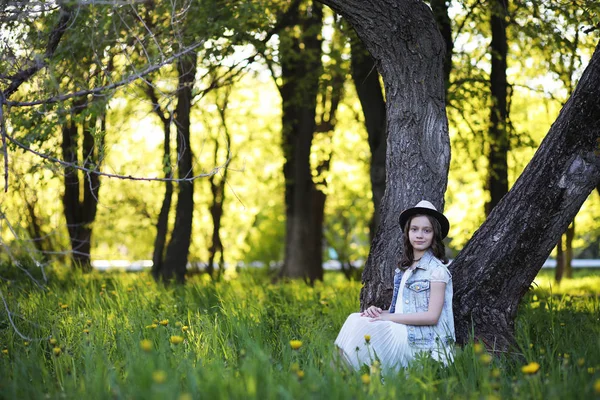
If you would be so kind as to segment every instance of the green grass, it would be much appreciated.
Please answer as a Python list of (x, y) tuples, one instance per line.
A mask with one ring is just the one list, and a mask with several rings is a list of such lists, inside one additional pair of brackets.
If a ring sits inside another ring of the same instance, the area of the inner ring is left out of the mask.
[[(192, 278), (185, 287), (164, 287), (156, 285), (147, 274), (109, 274), (69, 275), (53, 278), (46, 291), (38, 290), (25, 280), (1, 283), (0, 287), (19, 331), (35, 340), (25, 341), (12, 328), (5, 310), (0, 311), (0, 397), (10, 399), (65, 398), (183, 399), (212, 398), (302, 399), (307, 398), (394, 398), (400, 397), (474, 399), (491, 398), (600, 398), (600, 363), (600, 276), (588, 272), (555, 286), (544, 270), (520, 308), (517, 323), (518, 356), (492, 358), (472, 344), (457, 350), (455, 362), (445, 368), (428, 359), (420, 360), (399, 374), (383, 374), (374, 368), (360, 373), (347, 372), (336, 365), (333, 342), (347, 315), (357, 310), (360, 283), (346, 281), (339, 274), (328, 274), (324, 283), (309, 287), (300, 282), (273, 284), (259, 273), (248, 272), (228, 281), (213, 283), (200, 276)], [(535, 374), (525, 374), (521, 368), (529, 362), (539, 363), (541, 369)], [(302, 346), (295, 352), (288, 343), (293, 339), (302, 340)], [(172, 335), (184, 338), (181, 344), (170, 343)], [(143, 340), (150, 347), (147, 352), (141, 345)]]

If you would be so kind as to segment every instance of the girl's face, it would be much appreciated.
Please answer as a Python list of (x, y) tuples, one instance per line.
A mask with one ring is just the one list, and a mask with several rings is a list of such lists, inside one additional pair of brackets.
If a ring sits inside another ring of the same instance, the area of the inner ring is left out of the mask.
[(413, 217), (409, 226), (409, 241), (413, 248), (417, 252), (423, 252), (431, 247), (434, 235), (433, 227), (428, 217), (423, 215)]

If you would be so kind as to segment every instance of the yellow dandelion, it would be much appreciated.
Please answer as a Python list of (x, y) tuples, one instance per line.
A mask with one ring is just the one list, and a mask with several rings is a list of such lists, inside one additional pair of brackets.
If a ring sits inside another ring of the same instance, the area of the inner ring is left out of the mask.
[(370, 335), (366, 334), (365, 333), (364, 338), (366, 343), (370, 343), (371, 337)]
[(86, 324), (88, 327), (92, 325), (92, 320), (89, 320), (89, 318), (86, 322)]
[(89, 332), (89, 329), (85, 329), (84, 328), (83, 333), (88, 334), (89, 334), (90, 330)]
[(501, 376), (501, 372), (498, 368), (494, 368), (491, 372), (491, 376), (494, 378), (499, 378)]
[(362, 383), (366, 385), (370, 384), (371, 381), (370, 374), (366, 373), (362, 375), (361, 378)]
[(29, 341), (25, 341), (23, 342), (24, 346), (29, 346), (30, 342)]
[(157, 319), (153, 319), (153, 323), (156, 324), (160, 323), (159, 322)]
[(181, 344), (184, 340), (184, 338), (183, 337), (174, 335), (170, 337), (170, 341), (171, 343), (176, 345)]
[(158, 370), (152, 373), (152, 378), (155, 383), (160, 384), (164, 383), (166, 381), (167, 377), (166, 371)]
[(110, 292), (112, 295), (117, 295), (117, 292), (114, 290)]
[(154, 323), (150, 325), (148, 325), (147, 324), (146, 329), (156, 329), (158, 325)]
[(51, 338), (50, 337), (49, 342), (51, 345), (55, 345), (57, 344), (57, 340), (55, 338)]
[(158, 323), (162, 326), (167, 326), (169, 322), (169, 320), (167, 319), (163, 319), (165, 320), (162, 320)]
[(561, 322), (560, 325), (562, 327), (564, 327), (566, 324), (563, 322)]
[(529, 348), (533, 348), (534, 346), (533, 342), (532, 344), (531, 342), (529, 345)]
[(473, 350), (475, 354), (479, 354), (483, 353), (484, 347), (481, 343), (477, 342), (478, 343), (474, 343), (473, 348)]
[(2, 352), (4, 355), (8, 355), (9, 353), (8, 349), (3, 349)]
[(142, 350), (146, 352), (150, 352), (152, 350), (153, 346), (152, 342), (150, 340), (146, 339), (145, 339), (140, 342), (140, 346)]
[(526, 374), (535, 374), (540, 369), (540, 365), (536, 362), (532, 362), (526, 365), (521, 368), (522, 372)]
[(596, 394), (600, 394), (600, 379), (597, 379), (594, 384), (594, 391)]
[(491, 363), (493, 358), (489, 353), (488, 353), (481, 354), (480, 359), (480, 360), (482, 363), (487, 365)]
[(127, 290), (128, 292), (132, 292), (134, 289), (131, 287), (130, 286)]
[(303, 378), (305, 374), (303, 370), (300, 370), (296, 371), (296, 373), (299, 379), (302, 379)]
[(570, 355), (568, 353), (564, 353), (563, 358), (568, 359), (570, 358)]
[(585, 365), (585, 359), (583, 358), (579, 358), (577, 361), (577, 365), (581, 367)]
[(297, 350), (302, 346), (302, 342), (299, 340), (291, 340), (290, 343), (290, 345), (293, 350)]
[(544, 355), (546, 352), (544, 348), (540, 348), (539, 351), (541, 355)]
[(587, 371), (590, 374), (594, 374), (595, 372), (595, 368), (593, 367), (589, 367), (588, 366)]
[(53, 350), (53, 354), (58, 357), (61, 353), (61, 348), (59, 347), (54, 347)]
[(66, 304), (62, 304), (61, 307), (61, 309), (67, 309), (69, 306)]
[(101, 287), (103, 289), (107, 288), (106, 287), (106, 284), (102, 284)]
[(189, 327), (184, 325), (184, 327), (183, 325), (181, 329), (183, 332), (187, 332), (189, 329)]

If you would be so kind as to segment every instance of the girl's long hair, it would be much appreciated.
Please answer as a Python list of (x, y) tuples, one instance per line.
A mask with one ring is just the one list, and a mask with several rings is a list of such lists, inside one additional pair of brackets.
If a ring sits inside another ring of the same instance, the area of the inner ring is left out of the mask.
[(409, 236), (409, 232), (412, 219), (418, 216), (426, 216), (430, 222), (433, 228), (433, 237), (431, 247), (434, 256), (440, 260), (445, 264), (447, 264), (448, 260), (445, 253), (445, 247), (442, 239), (441, 230), (441, 226), (437, 219), (432, 216), (425, 214), (416, 214), (418, 215), (411, 216), (405, 225), (403, 233), (403, 251), (399, 265), (400, 269), (405, 270), (411, 266), (414, 260), (414, 254), (412, 245), (410, 243)]

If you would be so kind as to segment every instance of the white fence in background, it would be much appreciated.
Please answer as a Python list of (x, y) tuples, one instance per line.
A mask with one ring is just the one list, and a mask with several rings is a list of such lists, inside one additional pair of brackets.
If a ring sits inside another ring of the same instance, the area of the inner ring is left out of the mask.
[[(152, 267), (152, 260), (146, 260), (130, 261), (124, 260), (93, 260), (91, 263), (93, 268), (100, 271), (119, 270), (130, 272), (135, 272), (144, 270)], [(600, 268), (600, 259), (572, 259), (572, 268)], [(323, 265), (324, 270), (341, 270), (341, 263), (336, 260), (328, 260)], [(236, 265), (239, 267), (264, 268), (265, 264), (258, 262), (254, 262), (248, 265), (240, 264)], [(547, 259), (542, 268), (556, 268), (556, 259)], [(188, 269), (196, 268), (203, 269), (206, 267), (206, 263), (188, 263)], [(363, 265), (362, 260), (354, 263), (355, 268)], [(273, 263), (269, 267), (275, 267), (281, 264)], [(219, 268), (216, 264), (214, 268)]]

